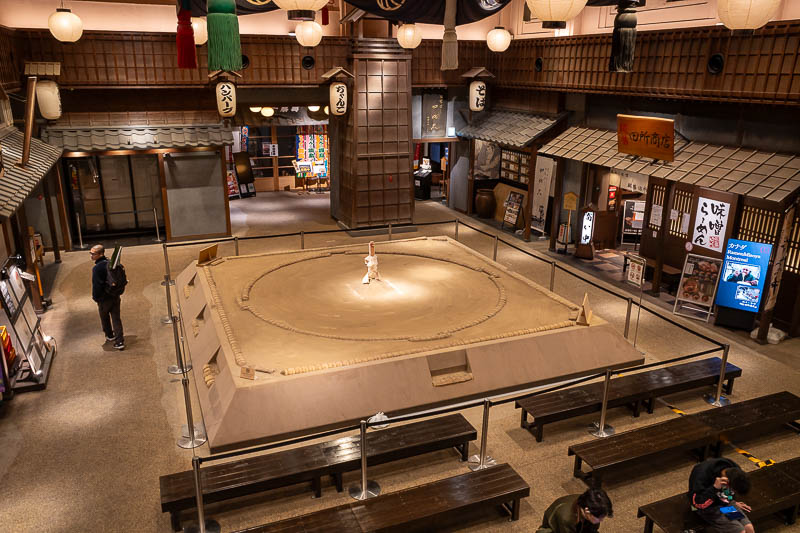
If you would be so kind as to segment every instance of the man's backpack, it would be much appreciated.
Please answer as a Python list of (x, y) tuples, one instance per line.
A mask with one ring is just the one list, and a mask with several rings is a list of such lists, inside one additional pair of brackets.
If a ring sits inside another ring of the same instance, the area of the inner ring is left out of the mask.
[(122, 295), (128, 282), (126, 275), (124, 266), (120, 264), (113, 268), (111, 266), (111, 262), (107, 260), (107, 272), (105, 288), (107, 294), (118, 297)]

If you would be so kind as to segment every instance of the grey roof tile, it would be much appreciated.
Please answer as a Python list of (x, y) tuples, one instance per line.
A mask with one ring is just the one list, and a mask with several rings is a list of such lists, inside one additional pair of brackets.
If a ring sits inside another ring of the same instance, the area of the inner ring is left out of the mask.
[(15, 164), (21, 160), (24, 136), (22, 132), (12, 127), (5, 127), (0, 130), (0, 147), (2, 151), (5, 171), (3, 176), (0, 180), (0, 218), (11, 216), (39, 182), (50, 170), (60, 157), (62, 152), (61, 148), (45, 143), (38, 139), (31, 139), (30, 155), (28, 164), (24, 169)]
[(43, 130), (42, 138), (54, 145), (62, 147), (65, 151), (98, 151), (126, 149), (131, 150), (143, 150), (157, 148), (174, 148), (228, 145), (233, 143), (232, 133), (221, 124), (209, 125), (183, 125), (127, 127), (51, 127)]
[[(456, 132), (459, 137), (479, 139), (519, 148), (527, 146), (539, 135), (555, 123), (557, 119), (553, 118), (523, 113), (503, 111), (490, 111), (471, 124)], [(555, 145), (550, 153), (555, 153)]]

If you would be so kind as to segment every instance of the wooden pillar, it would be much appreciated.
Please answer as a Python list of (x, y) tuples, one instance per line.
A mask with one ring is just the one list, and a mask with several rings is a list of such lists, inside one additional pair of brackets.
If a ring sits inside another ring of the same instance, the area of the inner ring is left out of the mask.
[(673, 203), (674, 181), (667, 180), (664, 195), (664, 203), (661, 215), (661, 220), (659, 229), (657, 254), (656, 263), (654, 269), (651, 293), (655, 296), (660, 295), (660, 285), (664, 261), (666, 238), (668, 232), (669, 222), (669, 216)]
[(535, 179), (536, 158), (539, 145), (533, 145), (533, 146), (529, 148), (528, 158), (528, 191), (527, 200), (524, 209), (524, 222), (523, 237), (525, 241), (530, 241), (532, 213), (532, 204), (534, 191)]
[(473, 211), (474, 195), (474, 169), (475, 147), (474, 139), (469, 139), (469, 167), (468, 172), (467, 195), (467, 209), (466, 211), (467, 215), (472, 215)]
[[(165, 227), (166, 239), (168, 243), (171, 239), (171, 227), (170, 223), (168, 202), (166, 182), (165, 167), (164, 154), (160, 152), (157, 154), (162, 203), (162, 209)], [(227, 192), (227, 183), (225, 188)]]
[(4, 241), (5, 249), (8, 256), (12, 255), (13, 251), (11, 236), (12, 231), (10, 228), (9, 220), (7, 217), (2, 223), (2, 230)]
[(72, 250), (72, 242), (69, 229), (69, 225), (63, 190), (63, 178), (61, 170), (62, 166), (62, 160), (59, 160), (54, 166), (56, 173), (56, 194), (59, 217), (63, 241), (64, 243), (64, 250), (68, 252)]
[(563, 182), (564, 170), (566, 166), (564, 159), (555, 159), (556, 163), (555, 181), (552, 208), (550, 235), (549, 250), (556, 251), (557, 238), (560, 225), (561, 207), (563, 200)]
[(44, 178), (41, 183), (42, 183), (43, 194), (45, 202), (45, 208), (51, 237), (55, 263), (61, 263), (61, 258), (58, 240), (55, 223), (51, 202), (50, 188), (49, 187), (48, 181), (54, 173), (50, 172)]

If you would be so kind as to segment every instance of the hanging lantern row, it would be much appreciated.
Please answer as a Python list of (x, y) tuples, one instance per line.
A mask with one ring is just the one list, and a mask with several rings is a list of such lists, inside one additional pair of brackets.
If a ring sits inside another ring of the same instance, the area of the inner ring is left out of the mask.
[(286, 10), (289, 20), (314, 21), (316, 12), (326, 6), (328, 2), (327, 0), (274, 0), (274, 3), (281, 9)]

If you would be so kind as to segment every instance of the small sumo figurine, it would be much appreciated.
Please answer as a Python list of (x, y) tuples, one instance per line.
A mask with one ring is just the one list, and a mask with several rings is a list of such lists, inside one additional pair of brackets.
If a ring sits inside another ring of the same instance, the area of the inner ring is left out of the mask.
[(367, 272), (362, 279), (362, 284), (369, 284), (371, 280), (376, 280), (380, 281), (380, 276), (378, 270), (378, 259), (375, 253), (374, 241), (369, 242), (369, 255), (364, 258), (364, 261), (367, 268)]

